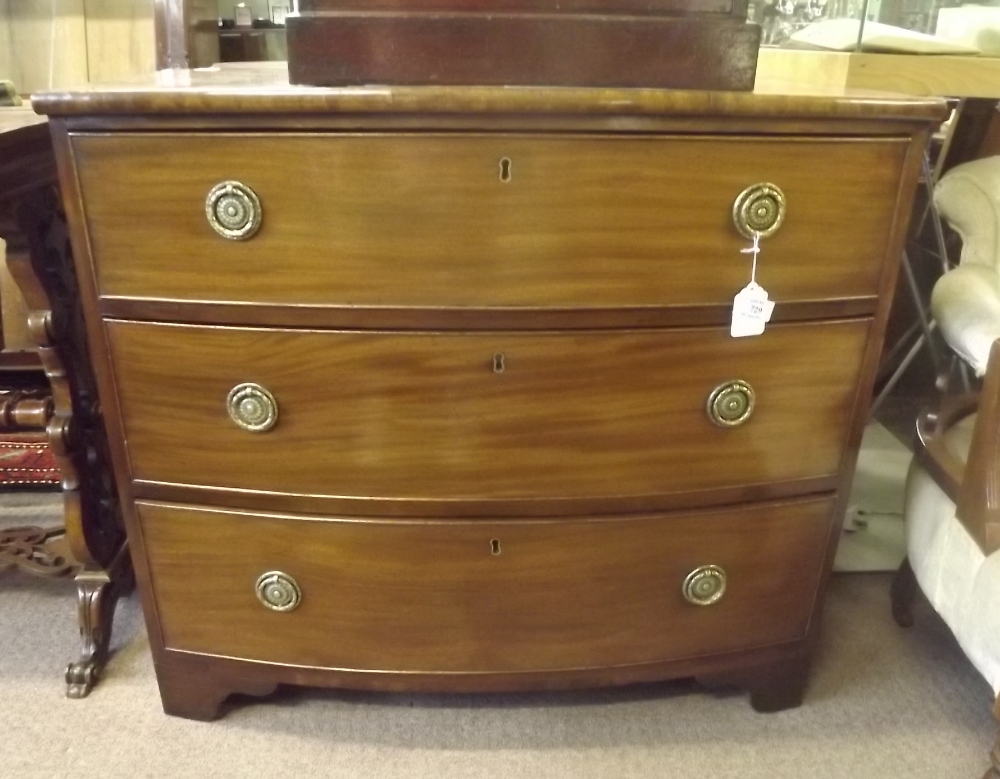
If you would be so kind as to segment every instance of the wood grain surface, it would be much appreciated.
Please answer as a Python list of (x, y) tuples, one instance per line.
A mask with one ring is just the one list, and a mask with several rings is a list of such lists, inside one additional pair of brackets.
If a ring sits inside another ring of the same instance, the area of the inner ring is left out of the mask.
[(725, 90), (753, 90), (761, 27), (739, 19), (703, 14), (689, 16), (654, 13), (637, 14), (627, 7), (610, 12), (575, 7), (573, 0), (557, 12), (522, 12), (505, 9), (471, 10), (462, 4), (446, 9), (371, 10), (363, 1), (346, 10), (295, 14), (288, 18), (288, 73), (291, 84), (328, 85), (404, 84), (413, 85), (531, 85), (565, 87), (614, 87)]
[(732, 119), (756, 119), (772, 133), (783, 120), (801, 120), (804, 131), (824, 119), (835, 120), (841, 133), (855, 134), (858, 120), (877, 119), (871, 131), (908, 136), (915, 126), (946, 119), (948, 107), (942, 98), (905, 96), (847, 89), (840, 85), (789, 84), (787, 79), (760, 80), (752, 92), (735, 92), (607, 88), (462, 86), (370, 86), (345, 88), (304, 88), (289, 85), (285, 63), (240, 65), (199, 70), (165, 70), (137, 77), (110, 87), (82, 86), (69, 90), (49, 90), (32, 96), (39, 111), (49, 115), (107, 118), (118, 127), (131, 118), (143, 117), (167, 124), (183, 117), (198, 117), (202, 123), (222, 117), (245, 130), (262, 127), (253, 117), (267, 116), (266, 126), (294, 114), (299, 125), (320, 113), (322, 119), (356, 117), (360, 128), (372, 129), (373, 117), (389, 115), (446, 116), (456, 121), (478, 117), (495, 121), (496, 116), (516, 116), (523, 125), (540, 116), (571, 116), (579, 121), (595, 117), (640, 117), (703, 118), (717, 129), (731, 127)]
[[(760, 710), (799, 704), (860, 438), (925, 140), (944, 113), (943, 101), (814, 89), (791, 92), (758, 83), (755, 93), (471, 87), (290, 88), (283, 68), (251, 65), (206, 72), (173, 70), (120, 87), (48, 93), (37, 104), (51, 114), (92, 349), (165, 709), (180, 716), (213, 717), (227, 692), (266, 692), (281, 683), (430, 691), (539, 689), (707, 675), (746, 685)], [(786, 224), (764, 243), (756, 277), (778, 303), (774, 320), (759, 338), (731, 339), (723, 316), (751, 270), (730, 214), (738, 192), (760, 181), (779, 185), (789, 199)], [(250, 242), (228, 242), (211, 231), (203, 203), (213, 184), (235, 178), (255, 189), (263, 204), (263, 228)], [(259, 382), (278, 399), (278, 423), (266, 434), (241, 431), (226, 413), (226, 396), (242, 382)], [(747, 424), (730, 430), (712, 425), (705, 404), (714, 387), (737, 378), (754, 387), (757, 405)], [(696, 608), (683, 601), (679, 584), (694, 567), (708, 563), (727, 569), (730, 589), (717, 607)], [(257, 603), (253, 582), (269, 569), (296, 577), (305, 596), (298, 610), (280, 615)]]
[(987, 370), (980, 395), (977, 416), (965, 462), (956, 509), (956, 516), (985, 556), (989, 557), (1000, 548), (1000, 444), (996, 432), (1000, 425), (1000, 342), (995, 341), (991, 348)]
[[(345, 669), (468, 674), (567, 670), (640, 664), (763, 646), (803, 638), (809, 621), (828, 533), (831, 500), (825, 499), (678, 515), (579, 518), (556, 521), (386, 522), (255, 515), (143, 503), (138, 508), (166, 648), (277, 663)], [(257, 600), (254, 585), (259, 575), (276, 570), (292, 576), (302, 591), (300, 607), (285, 613), (270, 611)], [(720, 602), (698, 607), (683, 599), (682, 584), (692, 569), (709, 564), (724, 568), (728, 586)], [(461, 689), (462, 681), (442, 679), (439, 684)]]
[[(634, 497), (836, 475), (839, 470), (870, 324), (869, 320), (772, 326), (761, 338), (734, 339), (722, 328), (663, 331), (606, 331), (571, 333), (348, 333), (158, 325), (110, 321), (107, 329), (133, 478), (171, 483), (336, 496), (446, 500)], [(273, 393), (279, 408), (278, 425), (263, 434), (243, 431), (227, 416), (226, 399), (232, 386), (254, 381)], [(756, 392), (756, 406), (748, 422), (737, 428), (719, 428), (709, 420), (705, 404), (714, 387), (733, 379), (747, 380)], [(494, 372), (494, 354), (504, 354), (504, 372)]]
[[(699, 17), (728, 17), (746, 20), (747, 0), (365, 0), (364, 7), (370, 11), (385, 10), (440, 10), (495, 13), (518, 11), (535, 11), (541, 13), (576, 12), (632, 14), (683, 15)], [(358, 8), (359, 0), (298, 0), (298, 10), (305, 15), (314, 12), (333, 12)]]
[[(745, 187), (766, 181), (778, 185), (788, 198), (788, 216), (777, 233), (763, 242), (757, 279), (778, 302), (872, 296), (877, 293), (907, 143), (902, 140), (839, 141), (747, 138), (464, 136), (420, 135), (262, 135), (235, 138), (224, 135), (86, 135), (73, 138), (101, 295), (107, 296), (290, 304), (428, 307), (579, 307), (728, 305), (750, 278), (751, 261), (740, 251), (750, 243), (732, 225), (733, 202)], [(236, 242), (215, 235), (205, 216), (204, 200), (215, 183), (236, 179), (255, 190), (263, 207), (263, 226), (251, 240)], [(501, 161), (509, 160), (509, 181), (501, 181)]]

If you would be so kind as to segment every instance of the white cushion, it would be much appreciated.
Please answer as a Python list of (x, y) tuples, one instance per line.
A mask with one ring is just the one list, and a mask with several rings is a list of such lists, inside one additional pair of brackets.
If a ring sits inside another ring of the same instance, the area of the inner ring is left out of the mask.
[(934, 189), (934, 201), (941, 215), (958, 234), (962, 240), (961, 264), (975, 263), (995, 268), (1000, 260), (1000, 155), (958, 165), (942, 177)]
[(975, 161), (958, 166), (947, 173), (935, 187), (934, 199), (940, 213), (963, 240), (960, 267), (945, 274), (936, 282), (931, 299), (931, 311), (949, 345), (982, 376), (985, 372), (991, 344), (1000, 334), (1000, 203), (1000, 156)]
[[(1000, 552), (985, 557), (976, 543), (955, 516), (955, 506), (915, 460), (907, 477), (905, 505), (908, 557), (921, 590), (952, 631), (965, 654), (996, 692), (1000, 696)], [(969, 417), (946, 434), (948, 446), (964, 461), (969, 445), (975, 417)]]
[(968, 264), (950, 271), (938, 280), (933, 289), (931, 299), (931, 312), (949, 346), (981, 376), (985, 374), (992, 344), (1000, 335), (1000, 276), (993, 268), (978, 264)]

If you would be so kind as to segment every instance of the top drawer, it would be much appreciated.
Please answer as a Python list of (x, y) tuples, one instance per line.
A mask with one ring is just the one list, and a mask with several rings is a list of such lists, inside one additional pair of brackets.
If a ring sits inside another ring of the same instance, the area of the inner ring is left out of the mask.
[[(503, 307), (613, 307), (731, 304), (733, 295), (749, 281), (750, 261), (740, 250), (749, 244), (732, 223), (733, 203), (743, 189), (759, 182), (774, 182), (787, 196), (787, 217), (777, 233), (763, 242), (757, 279), (778, 302), (872, 296), (877, 293), (907, 144), (905, 139), (836, 139), (616, 136), (258, 134), (236, 136), (192, 135), (75, 135), (73, 141), (100, 293), (105, 296), (330, 306)], [(246, 241), (229, 240), (215, 233), (206, 215), (206, 197), (215, 185), (234, 179), (255, 191), (263, 211), (260, 230)]]

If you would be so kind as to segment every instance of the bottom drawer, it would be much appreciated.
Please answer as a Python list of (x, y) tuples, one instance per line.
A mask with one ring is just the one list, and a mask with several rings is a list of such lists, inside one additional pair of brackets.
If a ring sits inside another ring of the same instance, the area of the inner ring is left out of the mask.
[[(761, 646), (802, 638), (807, 630), (825, 558), (833, 498), (823, 498), (681, 514), (518, 521), (398, 521), (333, 519), (271, 514), (252, 514), (140, 502), (138, 510), (163, 639), (168, 648), (261, 661), (352, 670), (473, 673), (570, 670), (657, 662)], [(723, 596), (709, 606), (696, 605), (685, 599), (685, 581), (695, 596), (709, 597), (724, 576)], [(287, 605), (298, 596), (295, 607), (281, 612), (263, 604)], [(257, 586), (261, 575), (279, 571), (286, 579), (275, 576)], [(695, 581), (689, 575), (701, 567), (703, 576)]]

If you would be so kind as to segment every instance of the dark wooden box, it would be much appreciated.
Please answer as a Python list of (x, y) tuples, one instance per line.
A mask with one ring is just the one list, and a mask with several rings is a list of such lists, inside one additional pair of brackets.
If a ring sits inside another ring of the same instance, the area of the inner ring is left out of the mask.
[(372, 84), (507, 85), (672, 88), (681, 89), (746, 90), (753, 89), (761, 29), (745, 21), (747, 0), (408, 0), (300, 0), (300, 14), (287, 20), (289, 79), (294, 84), (327, 86)]

